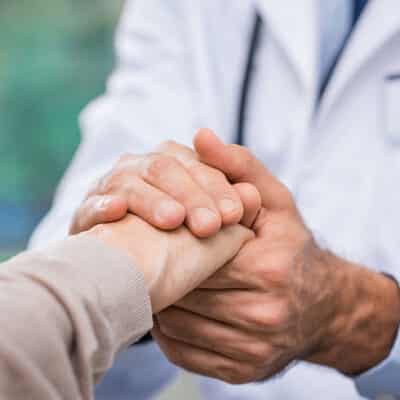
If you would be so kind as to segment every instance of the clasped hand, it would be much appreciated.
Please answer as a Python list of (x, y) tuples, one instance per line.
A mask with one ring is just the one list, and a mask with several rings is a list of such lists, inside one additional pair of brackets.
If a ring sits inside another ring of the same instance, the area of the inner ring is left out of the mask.
[[(129, 250), (136, 264), (144, 270), (156, 315), (153, 336), (170, 361), (188, 370), (232, 383), (245, 383), (267, 378), (282, 370), (294, 360), (306, 360), (340, 368), (347, 373), (357, 372), (356, 367), (336, 365), (337, 360), (343, 360), (343, 349), (336, 340), (346, 334), (343, 323), (346, 319), (348, 299), (343, 299), (344, 288), (353, 287), (360, 267), (350, 267), (331, 254), (319, 248), (303, 221), (290, 193), (247, 149), (234, 145), (224, 145), (211, 131), (201, 130), (194, 140), (196, 152), (172, 142), (163, 143), (156, 153), (144, 156), (125, 155), (115, 167), (90, 193), (75, 216), (70, 232), (77, 233), (102, 223), (120, 220), (128, 213), (135, 214), (133, 226), (128, 220), (113, 243)], [(99, 225), (100, 236), (104, 238), (107, 225)], [(365, 353), (360, 346), (360, 355)]]

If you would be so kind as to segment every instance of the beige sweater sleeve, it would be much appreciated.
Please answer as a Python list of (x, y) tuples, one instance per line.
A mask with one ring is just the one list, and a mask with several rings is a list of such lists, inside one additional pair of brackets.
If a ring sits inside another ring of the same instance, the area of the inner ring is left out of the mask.
[(152, 326), (151, 304), (142, 277), (127, 257), (107, 247), (95, 239), (82, 236), (68, 239), (44, 252), (25, 253), (0, 266), (0, 399), (26, 400), (93, 399), (93, 386), (111, 365), (116, 353), (145, 334)]

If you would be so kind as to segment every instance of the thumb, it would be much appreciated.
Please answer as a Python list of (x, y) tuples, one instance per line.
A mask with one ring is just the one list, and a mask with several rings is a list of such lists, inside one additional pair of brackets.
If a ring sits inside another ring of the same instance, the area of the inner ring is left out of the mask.
[(221, 171), (234, 183), (246, 182), (255, 186), (259, 192), (261, 196), (263, 206), (269, 209), (292, 209), (296, 207), (290, 192), (287, 187), (272, 175), (267, 169), (247, 148), (237, 145), (225, 145), (211, 130), (205, 129), (201, 129), (194, 138), (194, 145), (201, 161)]
[(116, 195), (94, 195), (89, 197), (84, 201), (76, 212), (71, 223), (69, 234), (74, 235), (88, 230), (99, 224), (114, 222), (119, 220), (126, 216), (128, 209), (128, 204), (124, 198)]

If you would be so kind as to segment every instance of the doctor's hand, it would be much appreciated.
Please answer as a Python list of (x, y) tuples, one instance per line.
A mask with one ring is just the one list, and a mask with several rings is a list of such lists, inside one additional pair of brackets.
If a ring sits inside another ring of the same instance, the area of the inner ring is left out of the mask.
[(398, 286), (387, 277), (346, 261), (320, 248), (305, 225), (287, 188), (277, 180), (245, 149), (238, 146), (225, 146), (211, 132), (203, 131), (196, 137), (195, 146), (201, 160), (222, 171), (234, 182), (249, 182), (255, 185), (261, 194), (263, 208), (254, 225), (256, 237), (245, 245), (235, 258), (182, 300), (158, 315), (153, 335), (170, 361), (190, 371), (233, 383), (245, 383), (267, 378), (281, 371), (294, 360), (304, 360), (335, 368), (346, 374), (357, 374), (377, 364), (387, 356), (395, 338), (400, 316), (400, 304)]
[(153, 313), (159, 312), (183, 297), (214, 273), (222, 266), (236, 255), (240, 248), (250, 239), (254, 236), (252, 231), (240, 225), (231, 226), (224, 228), (211, 238), (205, 239), (200, 239), (194, 236), (186, 227), (182, 227), (172, 232), (165, 232), (153, 227), (138, 217), (128, 214), (123, 220), (103, 225), (98, 225), (83, 235), (94, 236), (108, 245), (123, 251), (132, 259), (133, 265), (143, 273), (145, 283), (150, 295)]
[[(223, 173), (200, 162), (195, 152), (189, 148), (173, 142), (165, 142), (153, 153), (142, 156), (129, 154), (122, 157), (113, 168), (91, 191), (75, 215), (69, 233), (75, 234), (89, 229), (97, 224), (115, 221), (123, 217), (129, 212), (140, 217), (152, 225), (164, 230), (173, 230), (185, 223), (192, 233), (199, 237), (209, 237), (218, 232), (221, 227), (235, 224), (241, 221), (243, 216), (243, 206), (239, 195)], [(258, 201), (256, 195), (253, 201)]]

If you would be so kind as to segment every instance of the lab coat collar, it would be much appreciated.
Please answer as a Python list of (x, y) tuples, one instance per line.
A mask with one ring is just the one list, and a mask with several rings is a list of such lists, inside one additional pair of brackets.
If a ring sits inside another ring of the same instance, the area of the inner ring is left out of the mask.
[(317, 57), (318, 51), (317, 14), (316, 0), (298, 0), (290, 2), (285, 2), (281, 0), (254, 0), (257, 7), (267, 26), (269, 34), (273, 35), (279, 46), (281, 46), (294, 70), (303, 88), (309, 93), (315, 93), (318, 84)]
[(328, 86), (323, 97), (318, 117), (323, 118), (335, 104), (351, 79), (370, 58), (391, 38), (400, 31), (400, 23), (399, 0), (370, 0), (359, 21), (345, 49)]

